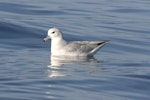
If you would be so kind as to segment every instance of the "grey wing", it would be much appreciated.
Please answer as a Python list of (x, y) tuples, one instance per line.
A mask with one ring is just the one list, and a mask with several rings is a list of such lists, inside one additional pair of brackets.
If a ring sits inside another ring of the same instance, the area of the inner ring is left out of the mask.
[(86, 42), (81, 43), (81, 48), (83, 51), (84, 52), (90, 52), (94, 49), (98, 47), (100, 44), (100, 42), (94, 41), (88, 41), (90, 42), (86, 41), (88, 42), (84, 41)]
[(105, 41), (74, 41), (76, 42), (71, 42), (69, 43), (67, 48), (68, 48), (69, 51), (74, 51), (84, 52), (88, 53), (86, 52), (91, 52), (92, 50), (105, 43)]

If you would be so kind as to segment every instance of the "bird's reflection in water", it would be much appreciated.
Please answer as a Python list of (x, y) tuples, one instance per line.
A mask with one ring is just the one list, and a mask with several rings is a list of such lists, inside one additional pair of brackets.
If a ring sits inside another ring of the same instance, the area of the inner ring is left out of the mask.
[(63, 67), (63, 66), (69, 64), (67, 65), (72, 64), (76, 64), (90, 62), (96, 63), (100, 63), (103, 61), (98, 61), (93, 57), (75, 57), (61, 56), (50, 56), (50, 65), (47, 67), (51, 68), (47, 71), (49, 71), (49, 75), (48, 76), (52, 78), (53, 77), (68, 76), (72, 75), (66, 72), (69, 72), (68, 69)]

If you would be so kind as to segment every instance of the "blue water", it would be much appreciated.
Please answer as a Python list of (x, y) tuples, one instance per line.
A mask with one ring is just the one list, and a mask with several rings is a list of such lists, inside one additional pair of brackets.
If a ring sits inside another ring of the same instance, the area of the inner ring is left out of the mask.
[[(150, 24), (150, 0), (60, 0), (10, 0), (1, 0), (0, 3), (0, 100), (150, 100)], [(109, 43), (105, 46), (96, 54), (94, 58), (84, 59), (59, 59), (50, 57), (50, 42), (43, 43), (42, 39), (47, 35), (47, 30), (52, 27), (57, 27), (61, 29), (64, 35), (67, 40), (109, 40)]]

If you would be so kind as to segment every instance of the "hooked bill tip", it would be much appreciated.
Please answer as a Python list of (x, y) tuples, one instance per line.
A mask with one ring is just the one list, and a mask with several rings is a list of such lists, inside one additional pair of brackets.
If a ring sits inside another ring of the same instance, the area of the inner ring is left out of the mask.
[(50, 39), (48, 36), (42, 40), (44, 41), (42, 42), (45, 42)]

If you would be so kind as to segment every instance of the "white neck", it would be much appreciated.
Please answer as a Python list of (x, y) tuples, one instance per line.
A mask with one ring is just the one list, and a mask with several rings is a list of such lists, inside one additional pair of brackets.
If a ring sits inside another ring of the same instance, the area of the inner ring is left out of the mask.
[(56, 55), (61, 52), (60, 51), (60, 49), (61, 51), (64, 46), (65, 45), (68, 43), (62, 38), (55, 38), (51, 40), (51, 53), (55, 55)]

